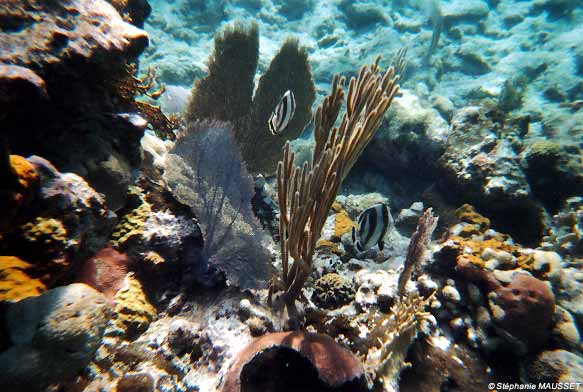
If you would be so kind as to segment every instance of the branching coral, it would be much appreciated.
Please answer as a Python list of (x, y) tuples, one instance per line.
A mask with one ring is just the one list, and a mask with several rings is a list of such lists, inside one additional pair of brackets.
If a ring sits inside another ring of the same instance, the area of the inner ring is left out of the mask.
[[(284, 148), (283, 159), (278, 163), (277, 178), (278, 199), (281, 212), (280, 217), (280, 229), (282, 264), (282, 278), (280, 284), (283, 291), (280, 305), (284, 305), (291, 322), (298, 318), (295, 300), (300, 296), (301, 290), (311, 271), (314, 251), (322, 229), (340, 186), (342, 182), (364, 149), (376, 133), (386, 112), (399, 89), (394, 69), (390, 67), (382, 76), (378, 71), (379, 58), (370, 66), (362, 66), (358, 77), (350, 80), (346, 104), (346, 109), (339, 127), (334, 126), (344, 100), (344, 87), (345, 79), (338, 75), (334, 77), (332, 92), (318, 109), (315, 118), (315, 146), (311, 165), (307, 162), (301, 167), (294, 165), (295, 157), (288, 142)], [(277, 285), (273, 283), (271, 292), (275, 290)]]
[(137, 77), (137, 68), (135, 64), (127, 64), (124, 71), (112, 79), (110, 88), (128, 111), (136, 111), (142, 114), (159, 134), (161, 137), (165, 137), (173, 138), (173, 130), (178, 128), (179, 124), (177, 119), (165, 116), (160, 107), (136, 98), (137, 95), (144, 95), (156, 101), (165, 91), (165, 86), (158, 83), (156, 73), (153, 68), (148, 68), (144, 77)]
[(428, 208), (420, 218), (417, 228), (411, 238), (403, 270), (399, 277), (398, 284), (397, 299), (389, 315), (374, 310), (369, 317), (368, 325), (371, 330), (371, 340), (378, 342), (376, 346), (371, 347), (363, 357), (363, 360), (369, 381), (381, 383), (384, 391), (390, 391), (404, 366), (408, 348), (417, 336), (423, 322), (432, 319), (431, 313), (425, 311), (425, 307), (431, 300), (434, 293), (425, 299), (416, 292), (412, 293), (406, 293), (405, 288), (413, 273), (419, 267), (423, 260), (425, 252), (437, 223), (437, 219), (432, 213), (432, 209)]
[(405, 360), (409, 347), (417, 336), (423, 322), (431, 320), (433, 316), (424, 309), (434, 296), (432, 295), (425, 299), (416, 294), (406, 296), (398, 301), (391, 309), (391, 314), (387, 315), (377, 311), (371, 314), (369, 324), (372, 324), (371, 340), (378, 342), (377, 346), (372, 347), (362, 358), (369, 382), (377, 382), (382, 383), (384, 391), (390, 391), (393, 383), (397, 381), (400, 373), (406, 365)]

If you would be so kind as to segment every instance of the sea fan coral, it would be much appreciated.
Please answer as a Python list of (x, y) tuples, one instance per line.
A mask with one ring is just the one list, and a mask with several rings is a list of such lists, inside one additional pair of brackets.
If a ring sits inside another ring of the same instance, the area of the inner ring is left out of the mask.
[(208, 76), (195, 82), (185, 118), (189, 121), (208, 119), (213, 119), (233, 122), (250, 112), (254, 84), (253, 80), (258, 62), (259, 50), (259, 34), (257, 24), (251, 24), (247, 29), (239, 23), (227, 28), (216, 36), (213, 54), (209, 57)]
[[(311, 107), (315, 99), (315, 87), (306, 49), (300, 46), (297, 39), (287, 39), (260, 80), (255, 96), (253, 97), (254, 79), (259, 57), (259, 33), (256, 23), (246, 27), (240, 24), (236, 24), (227, 28), (216, 36), (214, 50), (209, 60), (208, 76), (196, 81), (185, 115), (186, 122), (209, 119), (227, 121), (235, 125), (235, 137), (241, 149), (241, 153), (251, 172), (271, 174), (275, 172), (280, 152), (285, 142), (299, 136), (311, 118)], [(267, 122), (271, 113), (281, 97), (289, 89), (295, 94), (297, 105), (294, 116), (284, 133), (275, 137), (269, 133)]]
[(192, 209), (204, 231), (203, 262), (208, 262), (215, 268), (225, 273), (230, 284), (243, 288), (261, 287), (265, 285), (269, 274), (268, 255), (262, 246), (262, 230), (251, 209), (251, 199), (253, 195), (253, 184), (239, 153), (232, 127), (226, 123), (216, 121), (212, 122), (195, 122), (183, 133), (179, 136), (173, 150), (166, 157), (166, 170), (164, 176), (173, 194), (179, 201)]

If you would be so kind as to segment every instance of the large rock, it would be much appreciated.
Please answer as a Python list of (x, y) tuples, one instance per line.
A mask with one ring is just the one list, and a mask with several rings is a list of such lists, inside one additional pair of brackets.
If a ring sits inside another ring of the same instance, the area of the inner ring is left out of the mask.
[(402, 90), (401, 96), (395, 98), (387, 115), (391, 120), (377, 132), (374, 139), (365, 150), (362, 159), (392, 177), (407, 176), (432, 177), (437, 171), (436, 163), (440, 155), (444, 152), (449, 131), (448, 123), (441, 117), (438, 111), (423, 104), (419, 98), (408, 90)]
[(521, 155), (521, 162), (534, 193), (550, 210), (555, 211), (559, 209), (568, 197), (583, 194), (583, 172), (581, 168), (583, 164), (583, 154), (575, 142), (571, 145), (543, 139), (532, 142)]
[(47, 218), (52, 218), (61, 222), (66, 233), (66, 244), (63, 248), (64, 256), (72, 262), (83, 260), (103, 247), (107, 240), (111, 231), (115, 217), (113, 213), (108, 210), (103, 195), (95, 191), (83, 178), (73, 173), (61, 173), (49, 162), (42, 158), (34, 156), (29, 158), (41, 177), (39, 194), (36, 200), (37, 213)]
[(549, 236), (545, 238), (545, 241), (558, 252), (564, 256), (575, 258), (575, 260), (583, 258), (583, 197), (578, 196), (567, 199), (564, 206), (557, 214), (553, 216), (553, 229)]
[[(73, 173), (61, 173), (48, 161), (36, 155), (27, 159), (19, 158), (20, 166), (27, 166), (34, 174), (34, 185), (16, 194), (18, 203), (13, 203), (9, 216), (9, 225), (3, 229), (0, 245), (4, 254), (14, 256), (11, 260), (21, 260), (16, 263), (3, 264), (0, 268), (5, 279), (18, 284), (7, 287), (4, 283), (0, 300), (15, 301), (34, 294), (35, 290), (21, 290), (16, 287), (28, 282), (25, 286), (38, 288), (46, 286), (53, 287), (58, 279), (68, 273), (80, 263), (103, 247), (109, 238), (115, 216), (106, 207), (104, 197), (89, 186), (84, 179)], [(25, 177), (20, 176), (19, 181), (23, 184)]]
[[(530, 186), (520, 164), (520, 160), (511, 143), (507, 139), (499, 137), (499, 125), (494, 123), (480, 107), (465, 107), (457, 112), (452, 121), (452, 127), (445, 151), (439, 160), (440, 169), (444, 176), (440, 184), (444, 194), (449, 195), (458, 202), (469, 203), (488, 212), (489, 217), (508, 226), (510, 231), (518, 240), (527, 244), (538, 243), (542, 235), (542, 222), (541, 207), (532, 195)], [(517, 221), (524, 223), (516, 225)]]
[(583, 325), (583, 290), (580, 289), (583, 285), (583, 272), (577, 268), (565, 268), (561, 271), (560, 278), (560, 282), (556, 290), (557, 299), (557, 303), (570, 312), (574, 317), (579, 325)]
[(5, 325), (9, 338), (13, 345), (0, 354), (0, 385), (3, 390), (19, 391), (40, 390), (51, 383), (64, 380), (73, 376), (87, 365), (92, 358), (100, 344), (109, 316), (109, 308), (103, 295), (85, 284), (72, 284), (53, 289), (38, 297), (28, 298), (10, 306), (7, 312)]
[(0, 19), (2, 23), (0, 30), (0, 104), (3, 114), (0, 125), (11, 149), (22, 156), (39, 155), (44, 156), (63, 170), (72, 171), (90, 180), (95, 188), (106, 195), (108, 204), (115, 210), (123, 204), (123, 195), (128, 184), (129, 166), (137, 166), (139, 162), (139, 141), (142, 131), (122, 117), (118, 117), (116, 113), (135, 110), (132, 106), (135, 84), (127, 66), (148, 46), (149, 39), (146, 32), (124, 21), (112, 5), (103, 0), (58, 0), (49, 2), (37, 0), (29, 1), (15, 0), (0, 3)]

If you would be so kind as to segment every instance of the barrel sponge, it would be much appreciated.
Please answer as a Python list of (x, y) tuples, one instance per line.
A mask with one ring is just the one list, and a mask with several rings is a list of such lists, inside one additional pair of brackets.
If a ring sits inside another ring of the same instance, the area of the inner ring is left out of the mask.
[[(315, 100), (315, 87), (307, 52), (306, 47), (300, 47), (297, 38), (288, 38), (273, 59), (266, 73), (261, 78), (253, 102), (251, 125), (245, 130), (239, 129), (236, 135), (242, 148), (242, 154), (251, 172), (261, 172), (267, 174), (274, 174), (283, 147), (287, 140), (295, 139), (301, 134), (311, 118), (311, 108)], [(295, 96), (296, 107), (294, 116), (281, 135), (273, 136), (268, 129), (268, 120), (276, 105), (287, 90), (291, 90)]]
[(186, 111), (185, 118), (187, 122), (208, 119), (228, 121), (233, 123), (250, 112), (254, 85), (254, 79), (259, 57), (259, 32), (257, 24), (253, 23), (247, 27), (239, 23), (227, 27), (215, 37), (214, 51), (209, 59), (207, 76), (196, 81), (193, 88), (191, 98)]

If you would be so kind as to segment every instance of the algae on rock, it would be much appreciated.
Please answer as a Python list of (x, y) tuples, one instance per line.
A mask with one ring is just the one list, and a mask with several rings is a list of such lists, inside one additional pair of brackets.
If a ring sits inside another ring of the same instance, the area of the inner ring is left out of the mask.
[(139, 281), (132, 272), (125, 277), (124, 285), (115, 295), (114, 300), (115, 306), (111, 322), (106, 331), (106, 335), (113, 336), (120, 335), (131, 340), (145, 331), (156, 316), (156, 310), (148, 300)]

